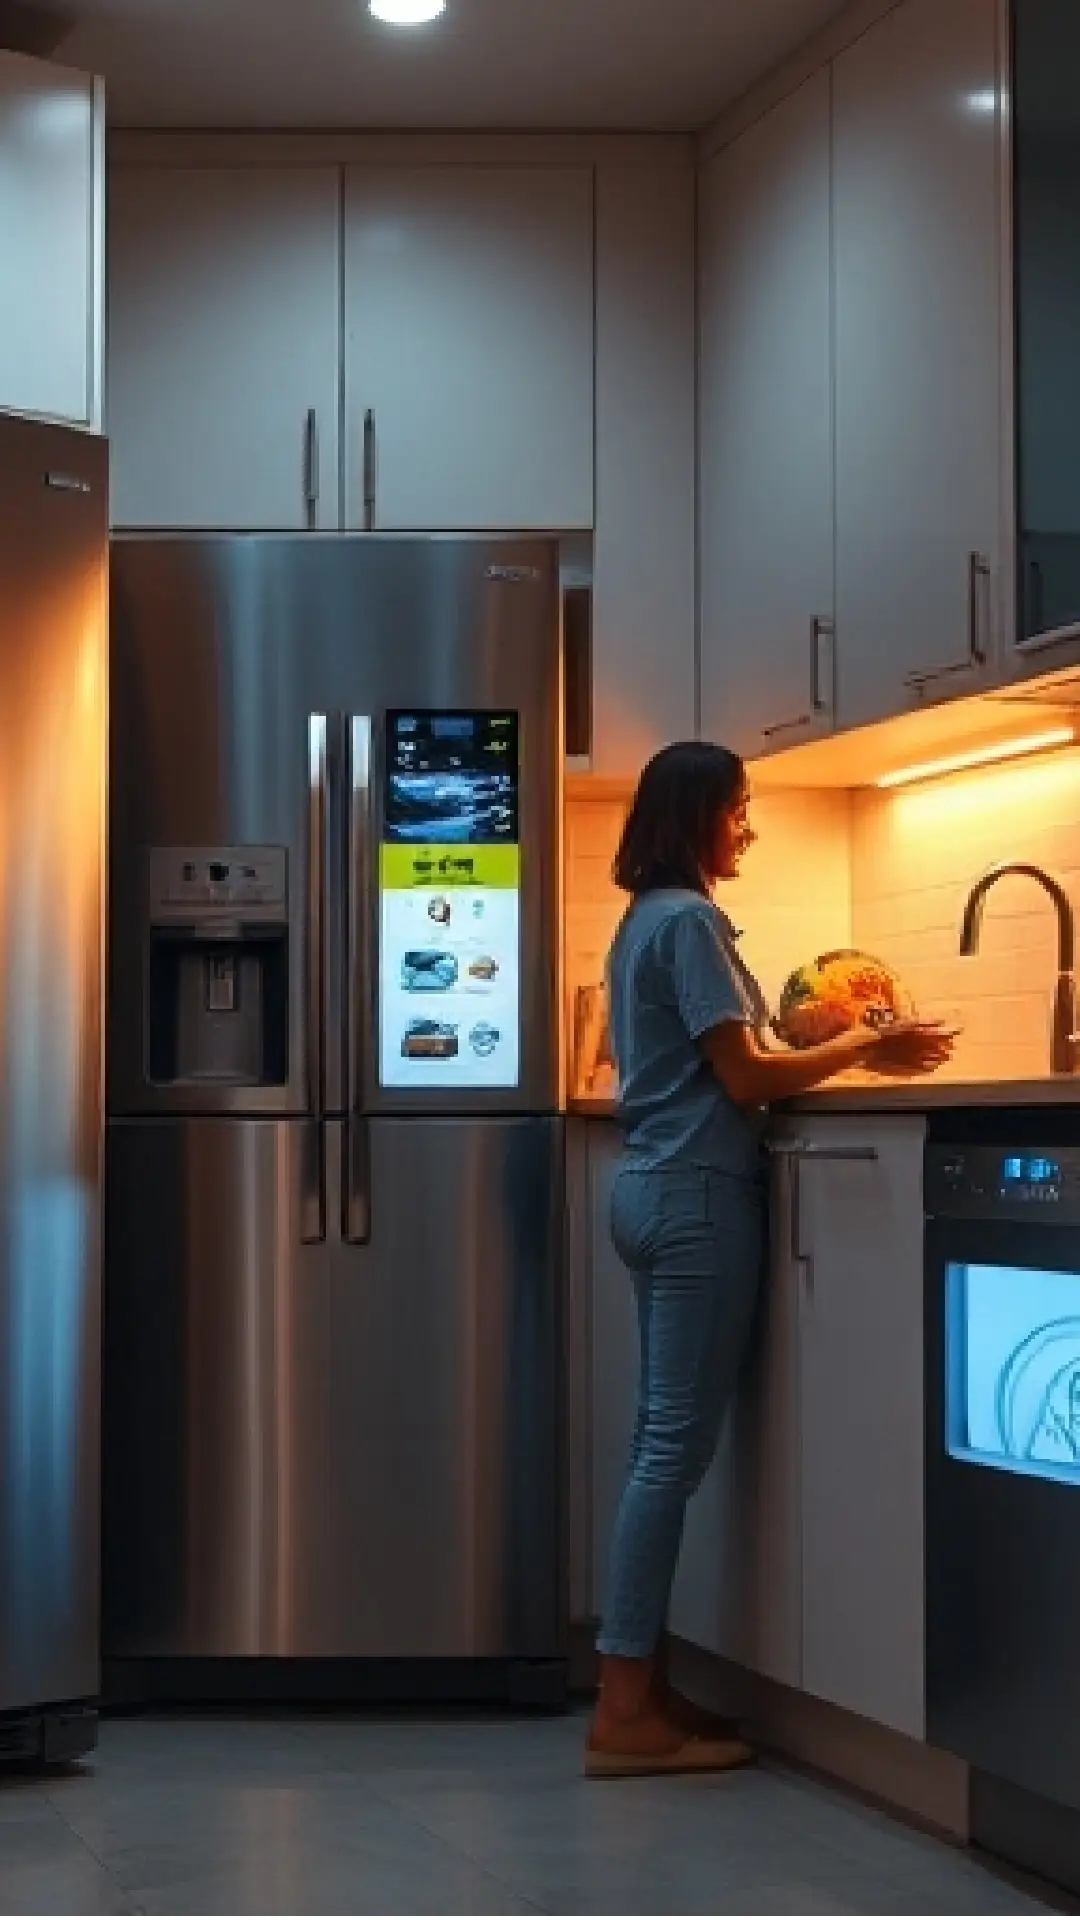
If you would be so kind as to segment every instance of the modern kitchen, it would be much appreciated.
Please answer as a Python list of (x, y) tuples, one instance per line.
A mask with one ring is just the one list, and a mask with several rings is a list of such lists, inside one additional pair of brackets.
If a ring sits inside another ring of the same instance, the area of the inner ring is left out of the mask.
[[(1072, 1625), (1080, 1545), (1080, 1035), (1075, 918), (1080, 898), (1080, 105), (1080, 23), (1071, 0), (391, 0), (207, 4), (0, 0), (0, 605), (0, 1912), (1046, 1912), (1080, 1898), (1080, 1738)], [(955, 1035), (951, 1059), (926, 1079), (851, 1071), (770, 1115), (768, 1284), (748, 1366), (687, 1523), (669, 1617), (672, 1670), (687, 1695), (738, 1722), (762, 1764), (716, 1780), (589, 1786), (579, 1765), (608, 1557), (639, 1395), (639, 1319), (609, 1221), (622, 1142), (604, 963), (626, 905), (611, 870), (640, 771), (661, 747), (699, 738), (742, 756), (756, 843), (720, 902), (789, 1046), (890, 1009)]]

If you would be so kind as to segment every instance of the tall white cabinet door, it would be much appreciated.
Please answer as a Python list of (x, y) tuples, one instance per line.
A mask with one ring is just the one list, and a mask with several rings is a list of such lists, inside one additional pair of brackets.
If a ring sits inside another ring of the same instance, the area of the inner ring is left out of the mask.
[(997, 578), (1001, 560), (1000, 245), (997, 0), (906, 0), (839, 57), (834, 68), (834, 170), (837, 410), (837, 624), (840, 661), (839, 718), (845, 727), (902, 710), (918, 697), (909, 676), (926, 674), (925, 699), (972, 691), (982, 680), (973, 656), (995, 652)]
[(389, 530), (553, 530), (591, 527), (593, 518), (593, 188), (591, 168), (473, 166), (349, 168), (345, 188), (347, 524)]
[(605, 776), (635, 778), (644, 762), (664, 744), (695, 735), (696, 594), (695, 589), (695, 177), (690, 161), (683, 165), (602, 163), (597, 170), (596, 236), (597, 368), (596, 423), (596, 525), (593, 562), (591, 771)]
[(802, 1690), (919, 1740), (925, 1735), (924, 1586), (923, 1118), (875, 1116), (871, 1121), (815, 1121), (802, 1129), (812, 1156), (799, 1162), (799, 1247), (802, 1254), (800, 1330), (802, 1525)]
[(110, 179), (108, 423), (112, 446), (111, 518), (115, 526), (274, 530), (335, 527), (339, 524), (340, 176), (336, 169), (114, 168)]
[(830, 189), (830, 75), (824, 69), (713, 160), (702, 173), (700, 195), (701, 718), (704, 733), (747, 755), (798, 743), (831, 725), (832, 681), (833, 554)]
[[(800, 1685), (802, 1622), (799, 1336), (799, 1279), (790, 1257), (792, 1162), (779, 1155), (775, 1162), (771, 1214), (771, 1263), (765, 1278), (756, 1333), (740, 1385), (723, 1430), (714, 1464), (689, 1507), (670, 1609), (671, 1631), (678, 1637), (791, 1688)], [(782, 1141), (787, 1130), (782, 1122), (775, 1134)]]
[(0, 409), (101, 429), (103, 354), (104, 103), (101, 85), (90, 75), (0, 50)]

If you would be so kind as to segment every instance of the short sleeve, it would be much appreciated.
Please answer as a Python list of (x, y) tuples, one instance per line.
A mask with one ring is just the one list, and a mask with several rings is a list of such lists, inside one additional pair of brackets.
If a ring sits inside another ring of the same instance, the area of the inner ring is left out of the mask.
[(694, 1039), (727, 1022), (754, 1025), (754, 1016), (736, 966), (716, 922), (706, 913), (696, 909), (679, 913), (673, 925), (671, 955), (672, 981), (676, 1006), (686, 1031)]

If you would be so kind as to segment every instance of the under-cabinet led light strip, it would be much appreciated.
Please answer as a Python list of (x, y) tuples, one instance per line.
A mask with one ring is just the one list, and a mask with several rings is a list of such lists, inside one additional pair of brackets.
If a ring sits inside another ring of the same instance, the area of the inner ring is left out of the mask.
[(879, 788), (890, 789), (1033, 754), (1070, 744), (1075, 740), (1074, 728), (1061, 726), (1038, 733), (912, 765), (880, 776), (873, 782)]

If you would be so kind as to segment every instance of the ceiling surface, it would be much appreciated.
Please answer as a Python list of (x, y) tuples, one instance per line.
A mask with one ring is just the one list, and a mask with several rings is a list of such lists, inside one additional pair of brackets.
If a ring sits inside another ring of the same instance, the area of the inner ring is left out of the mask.
[(58, 0), (74, 17), (74, 26), (55, 47), (55, 58), (105, 75), (110, 124), (125, 127), (697, 130), (798, 44), (844, 8), (841, 0), (448, 0), (446, 15), (429, 27), (409, 31), (381, 26), (369, 18), (365, 0)]

